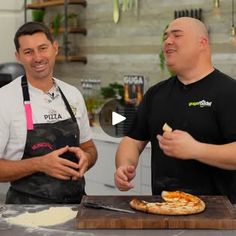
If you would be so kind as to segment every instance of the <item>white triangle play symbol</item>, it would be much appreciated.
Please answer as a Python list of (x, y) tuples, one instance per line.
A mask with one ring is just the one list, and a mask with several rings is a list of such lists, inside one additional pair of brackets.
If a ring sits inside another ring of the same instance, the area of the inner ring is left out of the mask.
[(127, 119), (126, 118), (126, 117), (123, 116), (115, 112), (112, 112), (112, 125), (115, 125)]

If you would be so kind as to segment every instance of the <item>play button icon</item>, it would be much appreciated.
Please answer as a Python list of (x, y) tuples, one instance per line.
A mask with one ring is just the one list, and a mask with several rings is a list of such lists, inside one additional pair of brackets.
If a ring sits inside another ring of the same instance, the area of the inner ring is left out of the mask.
[(124, 121), (125, 119), (126, 121), (126, 117), (123, 116), (115, 112), (112, 112), (112, 125), (116, 125)]
[(99, 122), (100, 126), (105, 133), (112, 137), (119, 138), (125, 136), (128, 132), (132, 124), (133, 118), (136, 111), (135, 107), (125, 105), (121, 100), (117, 99), (112, 99), (106, 102), (105, 102), (99, 113)]

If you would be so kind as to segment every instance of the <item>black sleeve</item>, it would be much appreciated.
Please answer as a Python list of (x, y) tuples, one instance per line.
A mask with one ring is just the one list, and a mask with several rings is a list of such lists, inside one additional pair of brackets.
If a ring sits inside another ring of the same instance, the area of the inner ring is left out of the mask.
[(148, 124), (148, 101), (149, 93), (147, 92), (144, 96), (142, 101), (139, 106), (137, 110), (132, 124), (130, 128), (127, 136), (128, 136), (134, 139), (143, 141), (150, 140), (150, 134)]
[(225, 143), (236, 141), (236, 81), (235, 81), (229, 86), (225, 87), (224, 92), (222, 89), (221, 92), (218, 96), (217, 109), (217, 117), (223, 140), (225, 140)]

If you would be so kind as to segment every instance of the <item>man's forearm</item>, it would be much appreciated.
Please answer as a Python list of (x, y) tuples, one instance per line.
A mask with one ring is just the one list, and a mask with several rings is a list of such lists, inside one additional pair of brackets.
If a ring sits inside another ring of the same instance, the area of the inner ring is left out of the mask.
[(139, 141), (132, 139), (128, 137), (124, 137), (120, 143), (116, 153), (116, 161), (115, 163), (117, 168), (122, 165), (132, 165), (136, 167), (138, 163), (139, 157), (141, 153), (146, 145), (146, 142), (143, 141)]
[(97, 157), (97, 150), (92, 140), (90, 140), (86, 142), (81, 144), (80, 146), (82, 150), (86, 153), (87, 156), (88, 154), (88, 159), (89, 163), (88, 168), (89, 169), (96, 163)]
[(17, 180), (21, 178), (25, 177), (32, 174), (36, 172), (38, 172), (38, 168), (39, 160), (38, 158), (32, 158), (28, 159), (14, 161), (10, 160), (0, 160), (0, 182), (7, 182)]
[(221, 145), (215, 145), (211, 144), (199, 143), (199, 148), (196, 149), (195, 158), (197, 160), (206, 164), (207, 164), (224, 169), (232, 170), (236, 170), (236, 161), (235, 157), (236, 149), (236, 141), (232, 143)]

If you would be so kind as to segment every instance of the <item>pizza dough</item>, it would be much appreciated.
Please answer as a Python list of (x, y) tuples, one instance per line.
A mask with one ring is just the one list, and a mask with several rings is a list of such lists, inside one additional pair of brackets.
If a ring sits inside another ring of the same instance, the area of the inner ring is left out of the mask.
[(49, 209), (33, 213), (29, 213), (27, 212), (14, 217), (10, 217), (6, 219), (8, 223), (18, 225), (32, 227), (46, 226), (50, 226), (64, 223), (76, 217), (77, 211), (73, 211), (70, 207), (50, 207)]
[(178, 191), (173, 191), (171, 192), (167, 191), (163, 191), (161, 195), (164, 200), (164, 202), (146, 202), (146, 201), (135, 198), (130, 201), (130, 205), (132, 208), (143, 212), (155, 214), (172, 215), (186, 215), (199, 213), (205, 210), (205, 203), (198, 197), (184, 192)]

